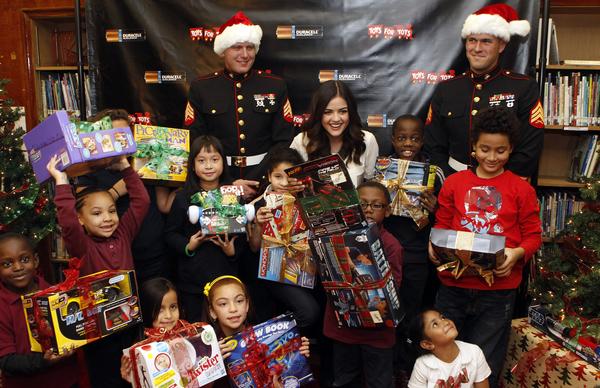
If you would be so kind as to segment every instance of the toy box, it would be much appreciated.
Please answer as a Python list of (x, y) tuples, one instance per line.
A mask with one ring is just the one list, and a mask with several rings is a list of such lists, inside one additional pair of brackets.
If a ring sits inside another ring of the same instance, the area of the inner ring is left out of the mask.
[(286, 193), (282, 194), (272, 193), (265, 196), (266, 206), (272, 210), (273, 219), (263, 227), (263, 239), (260, 251), (259, 268), (258, 278), (309, 288), (313, 288), (315, 283), (316, 265), (308, 244), (309, 232), (302, 218), (300, 208), (295, 202), (295, 197)]
[(134, 272), (112, 270), (100, 272), (79, 278), (74, 277), (62, 283), (38, 292), (22, 296), (23, 305), (29, 333), (32, 351), (42, 352), (52, 347), (60, 355), (69, 347), (79, 347), (142, 321)]
[(217, 189), (209, 191), (202, 191), (193, 195), (191, 199), (192, 204), (188, 209), (189, 220), (193, 224), (199, 223), (204, 233), (208, 235), (225, 234), (237, 234), (246, 233), (246, 224), (254, 219), (254, 206), (241, 204), (243, 193), (243, 186), (225, 185)]
[(273, 387), (271, 373), (278, 374), (283, 387), (299, 387), (314, 380), (306, 358), (299, 351), (301, 344), (301, 338), (298, 332), (295, 321), (290, 314), (285, 314), (254, 326), (237, 335), (228, 338), (229, 343), (233, 345), (231, 355), (224, 361), (229, 375), (238, 388), (260, 388)]
[(288, 176), (295, 178), (304, 183), (305, 189), (297, 195), (306, 223), (314, 235), (318, 237), (341, 232), (354, 228), (365, 227), (367, 222), (360, 206), (358, 195), (345, 165), (337, 154), (310, 161), (286, 170)]
[(227, 375), (220, 350), (218, 340), (213, 328), (209, 325), (204, 323), (184, 323), (182, 326), (163, 334), (160, 339), (153, 336), (124, 350), (124, 354), (128, 355), (132, 361), (133, 367), (132, 380), (133, 386), (137, 388), (164, 387), (200, 387)]
[(376, 225), (372, 224), (367, 227), (329, 236), (321, 237), (310, 241), (311, 248), (318, 263), (323, 286), (333, 307), (339, 325), (349, 327), (396, 327), (403, 317), (400, 300), (396, 290), (390, 266), (386, 258)]
[(390, 193), (392, 214), (399, 216), (412, 218), (419, 229), (421, 229), (429, 224), (428, 211), (421, 206), (420, 194), (427, 190), (433, 191), (435, 180), (435, 166), (426, 163), (386, 157), (379, 157), (376, 164), (375, 179), (387, 187)]
[(456, 279), (462, 276), (473, 276), (478, 275), (482, 277), (489, 285), (493, 284), (493, 269), (502, 264), (505, 259), (504, 249), (505, 247), (505, 237), (501, 236), (486, 234), (479, 234), (471, 232), (432, 228), (430, 238), (433, 248), (437, 255), (445, 264), (439, 267), (437, 271), (451, 270)]
[(578, 335), (578, 330), (564, 326), (561, 322), (551, 316), (549, 311), (542, 305), (529, 306), (528, 313), (529, 324), (541, 330), (555, 340), (560, 344), (570, 350), (589, 363), (600, 369), (600, 345), (589, 340), (584, 336)]
[(99, 168), (104, 168), (110, 164), (118, 157), (131, 154), (137, 150), (131, 131), (128, 127), (103, 130), (86, 133), (78, 133), (76, 124), (70, 122), (66, 111), (58, 111), (47, 118), (41, 123), (23, 136), (23, 141), (27, 151), (37, 182), (42, 183), (51, 178), (46, 167), (53, 155), (59, 155), (58, 169), (65, 172), (70, 176), (76, 176), (85, 174)]
[(170, 184), (184, 184), (187, 174), (190, 143), (189, 131), (185, 129), (173, 128), (136, 124), (133, 132), (135, 140), (137, 144), (137, 150), (133, 160), (133, 168), (137, 171), (143, 174), (142, 179), (151, 183)]

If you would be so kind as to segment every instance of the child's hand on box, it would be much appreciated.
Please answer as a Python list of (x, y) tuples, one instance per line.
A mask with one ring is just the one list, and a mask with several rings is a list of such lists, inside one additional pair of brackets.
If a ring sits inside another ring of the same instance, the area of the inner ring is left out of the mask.
[(310, 349), (309, 345), (310, 345), (309, 341), (307, 337), (301, 337), (301, 345), (299, 349), (300, 354), (301, 354), (307, 358), (311, 357), (310, 356)]
[(130, 383), (132, 383), (131, 379), (131, 375), (133, 367), (130, 357), (127, 356), (123, 354), (121, 358), (121, 363), (120, 370), (121, 376), (122, 378)]
[(226, 338), (219, 340), (219, 345), (222, 356), (224, 360), (228, 358), (231, 354), (231, 353), (234, 349), (234, 342), (227, 338)]
[(439, 266), (441, 263), (434, 250), (432, 245), (431, 241), (429, 241), (428, 246), (429, 259), (434, 265)]
[(76, 347), (73, 346), (69, 347), (64, 347), (63, 349), (64, 353), (60, 355), (56, 354), (55, 354), (53, 349), (49, 349), (44, 352), (43, 357), (45, 361), (51, 364), (54, 364), (68, 357), (72, 356), (75, 352), (75, 348)]
[(499, 267), (494, 270), (494, 275), (498, 277), (504, 277), (509, 276), (513, 268), (517, 261), (523, 257), (525, 252), (523, 248), (519, 247), (515, 248), (505, 248), (505, 260)]
[(435, 195), (430, 191), (426, 190), (421, 193), (420, 197), (421, 203), (430, 213), (434, 213), (437, 205), (437, 199)]
[(208, 235), (204, 234), (202, 230), (199, 230), (198, 232), (191, 236), (186, 248), (190, 253), (195, 250), (203, 243), (208, 239)]
[(288, 177), (288, 182), (286, 186), (287, 190), (291, 193), (299, 192), (304, 190), (305, 189), (305, 185), (298, 180), (299, 179)]
[(130, 167), (130, 165), (126, 157), (124, 156), (114, 162), (106, 168), (109, 170), (118, 171), (122, 171), (128, 167)]
[(256, 223), (260, 226), (262, 227), (265, 223), (267, 223), (273, 219), (273, 215), (271, 211), (268, 207), (265, 206), (260, 208), (257, 212), (256, 217)]
[(234, 236), (230, 240), (227, 233), (225, 233), (222, 239), (220, 235), (213, 236), (210, 240), (211, 241), (222, 249), (226, 256), (231, 257), (235, 255), (235, 247), (234, 242), (238, 236)]
[(58, 170), (56, 166), (59, 162), (58, 155), (54, 155), (50, 160), (46, 166), (49, 173), (53, 178), (55, 181), (57, 185), (62, 184), (69, 184), (68, 177), (66, 173)]

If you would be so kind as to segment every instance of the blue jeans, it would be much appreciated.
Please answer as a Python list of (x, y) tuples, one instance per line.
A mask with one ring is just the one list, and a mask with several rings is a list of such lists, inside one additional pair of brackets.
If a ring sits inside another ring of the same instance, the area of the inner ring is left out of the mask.
[(436, 308), (446, 316), (454, 321), (459, 333), (458, 339), (467, 342), (475, 344), (482, 349), (492, 373), (489, 379), (490, 387), (495, 387), (502, 368), (507, 348), (513, 311), (515, 302), (516, 290), (479, 290), (451, 287), (441, 285), (437, 295)]

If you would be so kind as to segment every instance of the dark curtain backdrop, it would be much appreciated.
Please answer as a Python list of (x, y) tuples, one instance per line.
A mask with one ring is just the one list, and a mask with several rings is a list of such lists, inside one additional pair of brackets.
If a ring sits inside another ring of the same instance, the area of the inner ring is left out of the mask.
[[(255, 68), (268, 69), (286, 79), (294, 114), (301, 114), (306, 110), (311, 94), (322, 80), (334, 77), (347, 81), (357, 98), (361, 118), (376, 134), (382, 145), (382, 153), (387, 153), (389, 145), (381, 140), (387, 137), (392, 120), (400, 114), (411, 113), (424, 117), (432, 94), (440, 80), (465, 71), (467, 67), (463, 43), (460, 36), (463, 21), (469, 14), (494, 1), (468, 0), (395, 0), (373, 1), (349, 0), (313, 1), (267, 0), (257, 1), (148, 0), (87, 0), (86, 14), (92, 94), (96, 110), (111, 107), (126, 108), (130, 113), (149, 112), (156, 116), (159, 125), (182, 127), (188, 85), (196, 76), (222, 69), (222, 61), (212, 50), (211, 33), (238, 10), (243, 10), (255, 24), (262, 25), (263, 37)], [(522, 19), (528, 19), (533, 27), (530, 36), (524, 39), (513, 38), (502, 58), (503, 65), (516, 71), (533, 75), (540, 1), (505, 1), (517, 9)]]

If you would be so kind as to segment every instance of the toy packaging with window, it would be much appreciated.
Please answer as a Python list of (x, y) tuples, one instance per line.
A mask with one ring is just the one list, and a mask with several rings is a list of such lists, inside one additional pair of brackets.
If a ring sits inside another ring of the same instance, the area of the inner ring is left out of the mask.
[(371, 223), (368, 227), (322, 237), (311, 240), (310, 245), (318, 264), (323, 286), (333, 307), (339, 325), (353, 328), (396, 327), (403, 317), (400, 300), (396, 290), (391, 268), (385, 256), (382, 243), (376, 225)]
[(66, 111), (59, 111), (47, 117), (47, 118), (23, 136), (23, 141), (27, 151), (37, 182), (42, 183), (51, 178), (47, 169), (47, 164), (54, 155), (58, 155), (59, 162), (57, 168), (72, 177), (82, 175), (111, 164), (116, 158), (134, 153), (136, 151), (136, 147), (131, 130), (127, 127), (111, 129), (97, 130), (92, 129), (106, 127), (83, 122), (74, 123), (70, 121)]
[(199, 224), (206, 235), (227, 234), (239, 234), (246, 233), (246, 224), (254, 219), (254, 206), (242, 204), (243, 190), (243, 186), (229, 185), (224, 185), (217, 189), (209, 191), (201, 191), (191, 196), (191, 205), (188, 209), (188, 213), (189, 221), (193, 224)]
[(264, 225), (259, 264), (258, 278), (309, 288), (313, 288), (315, 283), (316, 269), (316, 264), (312, 256), (308, 242), (309, 232), (304, 222), (298, 205), (293, 195), (285, 193), (272, 193), (265, 196), (266, 206), (272, 211), (273, 219)]
[(134, 138), (137, 144), (137, 151), (134, 157), (132, 165), (135, 170), (142, 174), (142, 178), (145, 182), (165, 184), (183, 184), (186, 178), (188, 168), (187, 164), (189, 155), (190, 141), (189, 130), (176, 128), (171, 128), (156, 126), (136, 124), (134, 127)]
[(104, 271), (78, 278), (78, 270), (69, 270), (65, 282), (37, 292), (22, 296), (25, 317), (27, 322), (32, 351), (41, 352), (51, 348), (58, 354), (64, 353), (66, 348), (82, 346), (118, 331), (142, 322), (134, 271), (122, 271), (116, 270)]
[(132, 380), (133, 386), (138, 388), (181, 387), (201, 387), (226, 375), (226, 371), (215, 330), (209, 325), (201, 322), (190, 324), (180, 322), (176, 328), (166, 332), (163, 328), (150, 329), (153, 333), (148, 333), (148, 338), (123, 351), (132, 360)]
[(344, 163), (337, 154), (317, 159), (286, 169), (288, 176), (297, 179), (304, 184), (305, 189), (297, 195), (305, 220), (309, 228), (315, 236), (323, 236), (365, 226), (368, 224), (361, 208), (357, 192)]
[(296, 326), (296, 322), (290, 314), (284, 314), (257, 325), (251, 327), (236, 335), (225, 339), (234, 346), (231, 354), (225, 361), (228, 374), (238, 388), (257, 388), (272, 387), (273, 374), (277, 375), (283, 387), (298, 387), (313, 381), (313, 376), (308, 364), (308, 360), (300, 353), (301, 339)]
[(412, 218), (419, 230), (429, 224), (428, 211), (421, 205), (420, 196), (425, 190), (433, 191), (435, 180), (435, 166), (425, 163), (387, 157), (378, 157), (375, 169), (375, 179), (387, 187), (392, 201), (390, 205), (393, 214), (399, 216)]

